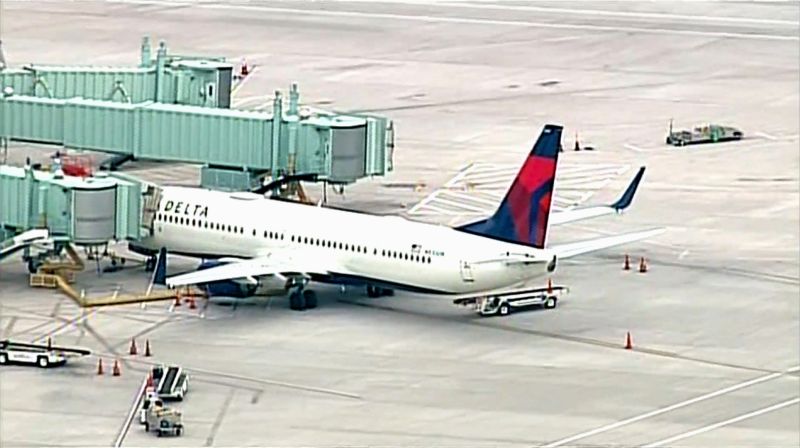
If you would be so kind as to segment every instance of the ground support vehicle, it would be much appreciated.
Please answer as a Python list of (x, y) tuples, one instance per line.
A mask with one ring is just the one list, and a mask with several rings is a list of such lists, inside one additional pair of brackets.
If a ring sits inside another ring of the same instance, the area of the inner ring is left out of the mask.
[(185, 395), (188, 391), (188, 376), (181, 367), (176, 365), (166, 366), (161, 366), (153, 367), (152, 374), (155, 387), (155, 392), (160, 399), (167, 401), (171, 400), (182, 401)]
[(152, 397), (148, 405), (147, 409), (143, 409), (144, 413), (144, 426), (146, 432), (156, 432), (158, 436), (168, 435), (181, 436), (184, 429), (182, 418), (182, 411), (164, 406), (163, 401), (156, 397)]
[(693, 144), (722, 142), (723, 141), (739, 140), (743, 138), (743, 134), (741, 130), (733, 127), (710, 124), (695, 127), (691, 130), (683, 130), (675, 132), (671, 130), (666, 138), (666, 143), (675, 146), (683, 146)]
[(68, 358), (73, 357), (87, 356), (91, 355), (91, 351), (86, 349), (70, 347), (53, 346), (49, 344), (38, 344), (15, 342), (6, 339), (0, 342), (0, 365), (14, 364), (35, 365), (44, 368), (63, 365), (66, 363)]
[(465, 306), (471, 306), (479, 314), (483, 316), (488, 316), (499, 315), (504, 316), (509, 314), (513, 311), (525, 309), (532, 307), (541, 307), (549, 309), (555, 308), (561, 295), (568, 292), (568, 288), (564, 286), (548, 286), (548, 287), (490, 293), (485, 295), (472, 297), (455, 299), (453, 302), (458, 305)]

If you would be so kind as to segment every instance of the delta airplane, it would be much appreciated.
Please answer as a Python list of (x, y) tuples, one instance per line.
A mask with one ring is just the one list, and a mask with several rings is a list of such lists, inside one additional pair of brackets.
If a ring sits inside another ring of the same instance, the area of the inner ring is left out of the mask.
[(248, 192), (232, 193), (185, 187), (164, 187), (150, 236), (131, 249), (151, 256), (163, 248), (172, 253), (219, 261), (215, 266), (166, 278), (166, 286), (204, 285), (233, 281), (259, 285), (259, 278), (274, 277), (291, 289), (290, 308), (297, 310), (316, 307), (316, 294), (306, 286), (312, 281), (348, 285), (364, 285), (370, 297), (390, 294), (395, 289), (454, 296), (474, 295), (513, 287), (529, 279), (554, 271), (558, 260), (647, 238), (660, 233), (662, 228), (551, 246), (547, 245), (548, 226), (620, 212), (630, 205), (644, 173), (643, 166), (619, 200), (613, 204), (584, 207), (550, 214), (562, 126), (546, 125), (496, 212), (489, 218), (456, 228), (410, 221), (396, 216), (379, 216), (274, 199)]

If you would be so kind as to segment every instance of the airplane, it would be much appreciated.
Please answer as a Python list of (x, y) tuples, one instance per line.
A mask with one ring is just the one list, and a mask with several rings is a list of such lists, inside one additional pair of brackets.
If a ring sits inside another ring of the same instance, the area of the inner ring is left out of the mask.
[(438, 295), (460, 296), (504, 289), (555, 270), (559, 260), (651, 237), (664, 230), (654, 229), (552, 246), (546, 244), (549, 226), (621, 212), (630, 205), (646, 168), (641, 168), (618, 201), (611, 204), (582, 207), (550, 214), (562, 126), (547, 124), (543, 130), (495, 213), (489, 218), (454, 228), (442, 225), (411, 221), (399, 216), (380, 216), (271, 198), (250, 192), (226, 192), (187, 187), (163, 187), (162, 196), (155, 214), (152, 235), (131, 246), (134, 251), (151, 256), (160, 251), (218, 261), (198, 270), (163, 278), (169, 288), (230, 282), (258, 285), (260, 279), (271, 277), (285, 283), (291, 310), (316, 308), (318, 296), (308, 287), (311, 282), (366, 286), (367, 296), (391, 295), (395, 289)]

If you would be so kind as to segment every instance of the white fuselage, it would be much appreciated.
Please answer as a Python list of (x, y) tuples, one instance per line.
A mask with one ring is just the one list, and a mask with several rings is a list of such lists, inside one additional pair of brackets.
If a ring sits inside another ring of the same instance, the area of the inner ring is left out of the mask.
[[(195, 188), (165, 187), (155, 218), (152, 236), (141, 241), (141, 246), (155, 251), (164, 246), (170, 252), (206, 258), (230, 257), (251, 258), (276, 254), (302, 254), (305, 259), (325, 260), (332, 274), (371, 283), (444, 294), (467, 294), (507, 288), (546, 272), (547, 259), (544, 251), (462, 232), (444, 226), (415, 222), (394, 216), (385, 217), (270, 199), (252, 193), (229, 193)], [(499, 258), (508, 254), (525, 254), (538, 262), (509, 264)]]

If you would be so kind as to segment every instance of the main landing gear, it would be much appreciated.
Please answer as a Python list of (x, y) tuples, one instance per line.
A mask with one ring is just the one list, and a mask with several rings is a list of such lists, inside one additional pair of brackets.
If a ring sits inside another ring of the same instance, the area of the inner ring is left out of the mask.
[(290, 293), (289, 298), (290, 309), (296, 311), (302, 311), (308, 309), (313, 309), (317, 307), (317, 296), (315, 291), (301, 288), (298, 288)]
[(286, 288), (291, 291), (289, 295), (289, 306), (291, 310), (300, 311), (316, 308), (318, 304), (317, 295), (315, 291), (306, 288), (309, 279), (303, 278), (295, 278), (288, 281)]

